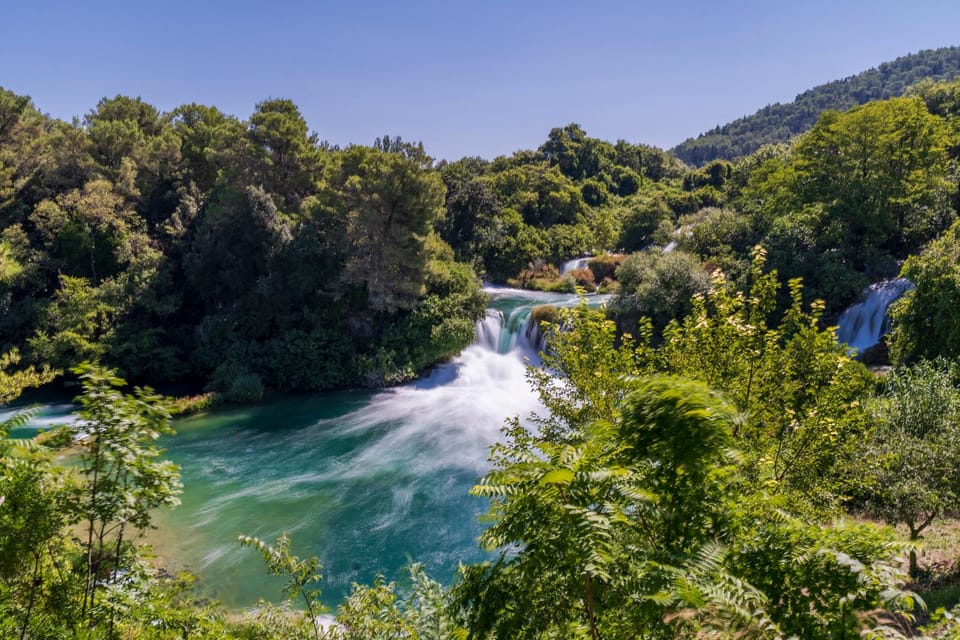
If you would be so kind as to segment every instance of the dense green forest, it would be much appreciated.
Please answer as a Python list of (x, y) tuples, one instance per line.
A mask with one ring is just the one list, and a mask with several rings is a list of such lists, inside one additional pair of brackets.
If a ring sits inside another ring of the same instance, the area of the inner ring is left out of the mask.
[[(64, 374), (80, 383), (79, 422), (26, 440), (10, 437), (24, 413), (0, 425), (0, 636), (25, 638), (749, 638), (960, 637), (960, 628), (946, 611), (925, 610), (915, 590), (934, 595), (933, 578), (957, 580), (956, 566), (929, 568), (917, 552), (924, 534), (960, 513), (960, 220), (960, 81), (921, 85), (909, 95), (823, 113), (806, 134), (732, 162), (717, 159), (697, 169), (652, 146), (591, 138), (575, 123), (552, 130), (541, 147), (498, 158), (434, 163), (421, 146), (385, 136), (373, 145), (336, 148), (317, 140), (289, 100), (267, 100), (244, 122), (210, 107), (188, 104), (163, 115), (141, 100), (121, 96), (101, 101), (82, 121), (66, 123), (46, 117), (27, 98), (0, 91), (0, 353), (0, 404)], [(155, 508), (178, 503), (180, 475), (155, 446), (174, 410), (169, 400), (126, 383), (188, 383), (231, 401), (256, 399), (266, 390), (312, 390), (407, 381), (468, 345), (486, 304), (479, 278), (531, 288), (614, 293), (607, 307), (542, 310), (546, 365), (527, 374), (546, 411), (529, 424), (508, 416), (488, 472), (471, 491), (491, 502), (481, 543), (493, 559), (461, 567), (451, 585), (440, 585), (413, 563), (408, 582), (358, 585), (336, 611), (336, 626), (321, 625), (320, 563), (292, 554), (296, 540), (239, 539), (288, 582), (289, 605), (233, 614), (192, 594), (190, 576), (164, 576), (131, 540), (133, 530), (151, 525)], [(900, 274), (917, 285), (894, 306), (890, 372), (878, 377), (838, 344), (832, 322), (868, 282)], [(586, 269), (560, 275), (559, 261), (597, 253)]]
[[(641, 317), (654, 317), (657, 332), (687, 307), (690, 295), (705, 288), (717, 268), (737, 282), (749, 271), (751, 247), (760, 242), (783, 278), (804, 277), (807, 299), (825, 299), (828, 320), (853, 301), (870, 281), (896, 275), (899, 263), (945, 230), (956, 216), (956, 87), (952, 84), (923, 87), (910, 97), (874, 102), (844, 114), (828, 111), (809, 133), (789, 146), (768, 146), (735, 164), (720, 160), (693, 170), (666, 152), (646, 145), (592, 139), (576, 123), (553, 129), (541, 147), (488, 161), (477, 158), (435, 164), (419, 145), (385, 137), (369, 147), (338, 149), (316, 140), (292, 102), (267, 100), (244, 122), (209, 107), (187, 104), (163, 115), (141, 100), (119, 96), (101, 101), (81, 122), (66, 123), (43, 116), (27, 98), (4, 91), (0, 103), (0, 240), (3, 349), (17, 349), (27, 361), (64, 371), (83, 361), (102, 361), (137, 383), (205, 388), (227, 401), (259, 398), (265, 390), (295, 391), (392, 384), (410, 379), (468, 345), (485, 305), (478, 278), (532, 288), (620, 291), (612, 311), (625, 331)], [(602, 252), (617, 253), (562, 278), (555, 267), (565, 259)], [(635, 252), (617, 279), (618, 256)], [(672, 255), (641, 249), (670, 246)]]
[(65, 123), (42, 116), (27, 99), (5, 91), (0, 94), (0, 216), (2, 220), (2, 335), (7, 347), (19, 347), (27, 357), (64, 371), (82, 360), (102, 360), (120, 368), (130, 379), (155, 383), (197, 380), (228, 399), (257, 399), (264, 389), (302, 390), (399, 382), (458, 352), (472, 340), (474, 323), (486, 305), (471, 268), (454, 262), (452, 251), (432, 230), (444, 211), (444, 185), (421, 147), (385, 137), (373, 146), (336, 150), (316, 141), (296, 107), (287, 100), (266, 101), (243, 123), (209, 106), (185, 105), (163, 115), (137, 98), (103, 99), (81, 122)]
[(816, 87), (799, 94), (792, 103), (768, 105), (757, 112), (686, 140), (670, 151), (688, 164), (699, 166), (718, 159), (734, 160), (748, 156), (764, 145), (784, 142), (810, 129), (823, 111), (834, 110), (844, 111), (867, 102), (886, 99), (903, 95), (919, 82), (951, 80), (960, 74), (960, 48), (952, 47), (923, 51), (901, 57), (859, 74)]

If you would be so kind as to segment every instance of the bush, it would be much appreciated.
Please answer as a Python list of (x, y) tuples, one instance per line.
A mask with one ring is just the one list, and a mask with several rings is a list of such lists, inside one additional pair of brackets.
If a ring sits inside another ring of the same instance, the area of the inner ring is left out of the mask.
[(659, 332), (672, 320), (680, 318), (687, 314), (691, 307), (691, 300), (696, 294), (708, 291), (710, 280), (700, 261), (695, 255), (679, 251), (668, 253), (656, 251), (646, 251), (629, 256), (617, 272), (622, 289), (610, 304), (609, 313), (615, 319), (622, 330), (632, 333), (640, 318), (645, 317), (651, 319), (655, 331)]
[(262, 399), (264, 392), (264, 387), (261, 379), (259, 375), (252, 373), (246, 373), (239, 376), (235, 379), (230, 387), (222, 396), (224, 401), (232, 403), (240, 403), (255, 402)]
[(912, 280), (917, 287), (892, 306), (893, 329), (890, 339), (892, 360), (896, 363), (903, 363), (925, 358), (945, 357), (955, 359), (960, 357), (960, 315), (957, 311), (957, 302), (960, 298), (960, 221), (918, 256), (911, 256), (904, 265), (900, 275)]
[(673, 216), (670, 208), (661, 196), (655, 198), (632, 199), (622, 216), (622, 225), (618, 242), (618, 246), (628, 251), (633, 251), (641, 249), (650, 244), (653, 235), (663, 221), (669, 222)]
[(568, 275), (568, 277), (573, 279), (577, 286), (592, 292), (596, 287), (594, 274), (591, 269), (588, 268), (572, 270)]
[(532, 308), (530, 317), (532, 322), (539, 326), (543, 323), (553, 324), (557, 321), (558, 315), (558, 310), (556, 306), (552, 305), (540, 305)]
[(598, 256), (591, 259), (587, 265), (592, 273), (595, 282), (602, 282), (609, 279), (614, 279), (616, 270), (620, 267), (626, 258), (624, 254), (609, 254)]
[(259, 375), (250, 371), (245, 365), (233, 359), (229, 359), (216, 368), (207, 387), (207, 391), (217, 392), (216, 401), (228, 403), (237, 403), (254, 402), (262, 399), (264, 391), (263, 382)]

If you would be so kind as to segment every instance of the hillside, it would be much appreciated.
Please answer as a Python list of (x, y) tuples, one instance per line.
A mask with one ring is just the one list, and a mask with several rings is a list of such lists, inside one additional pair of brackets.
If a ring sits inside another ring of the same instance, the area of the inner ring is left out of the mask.
[(903, 95), (909, 87), (926, 78), (936, 81), (952, 79), (960, 74), (960, 46), (931, 50), (925, 50), (901, 57), (854, 76), (824, 84), (799, 94), (793, 102), (786, 104), (776, 103), (765, 107), (753, 114), (684, 141), (671, 151), (688, 164), (699, 166), (716, 159), (733, 160), (750, 154), (765, 144), (784, 142), (812, 127), (821, 113), (831, 109), (842, 111), (869, 102)]

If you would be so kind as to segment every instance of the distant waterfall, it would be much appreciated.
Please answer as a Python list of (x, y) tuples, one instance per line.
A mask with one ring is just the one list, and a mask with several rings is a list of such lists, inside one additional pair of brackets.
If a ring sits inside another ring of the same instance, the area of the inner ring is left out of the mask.
[(592, 260), (594, 256), (588, 256), (575, 259), (562, 263), (560, 271), (561, 275), (564, 275), (572, 271), (589, 268), (588, 267), (590, 260)]
[(838, 319), (837, 337), (839, 342), (844, 343), (859, 353), (879, 343), (880, 339), (889, 329), (889, 319), (886, 312), (891, 304), (914, 286), (906, 277), (897, 279), (878, 282), (871, 285), (864, 290), (862, 302), (853, 305), (844, 311)]

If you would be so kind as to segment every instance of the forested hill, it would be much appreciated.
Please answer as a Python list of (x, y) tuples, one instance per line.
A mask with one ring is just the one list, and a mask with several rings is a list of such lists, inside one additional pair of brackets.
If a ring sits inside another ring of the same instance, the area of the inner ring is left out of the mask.
[(859, 74), (819, 86), (802, 93), (791, 103), (768, 105), (755, 113), (686, 140), (672, 150), (674, 154), (688, 164), (699, 166), (716, 159), (732, 160), (749, 155), (765, 144), (783, 142), (811, 128), (824, 111), (832, 109), (842, 111), (869, 102), (903, 95), (909, 87), (928, 78), (934, 81), (949, 80), (960, 75), (960, 46), (926, 50), (901, 57)]

